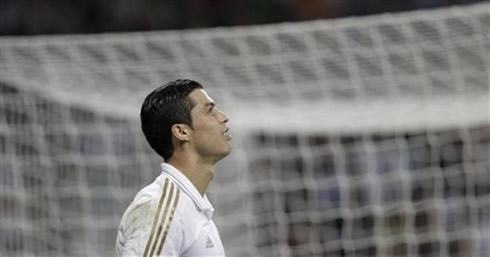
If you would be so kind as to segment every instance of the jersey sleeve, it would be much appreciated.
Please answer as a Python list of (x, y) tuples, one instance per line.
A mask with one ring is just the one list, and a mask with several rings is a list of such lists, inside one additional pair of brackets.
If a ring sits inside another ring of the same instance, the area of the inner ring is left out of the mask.
[(133, 256), (142, 256), (143, 253), (142, 248), (142, 240), (148, 232), (146, 231), (148, 226), (151, 226), (150, 222), (152, 210), (151, 201), (146, 201), (138, 205), (130, 206), (123, 216), (118, 231), (116, 243), (116, 254), (118, 257)]
[(152, 200), (136, 206), (128, 211), (124, 216), (118, 236), (116, 251), (119, 256), (141, 256), (145, 257), (154, 256), (180, 256), (182, 251), (183, 233), (179, 227), (180, 212), (177, 210), (179, 206), (180, 191), (174, 184), (170, 182), (163, 192), (155, 197), (152, 197)]

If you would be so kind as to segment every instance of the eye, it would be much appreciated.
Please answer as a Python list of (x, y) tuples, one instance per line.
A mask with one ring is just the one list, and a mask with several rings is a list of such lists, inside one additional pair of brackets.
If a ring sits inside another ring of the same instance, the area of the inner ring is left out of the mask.
[(213, 111), (215, 107), (215, 104), (211, 103), (212, 104), (208, 104), (207, 108), (207, 112), (209, 113)]

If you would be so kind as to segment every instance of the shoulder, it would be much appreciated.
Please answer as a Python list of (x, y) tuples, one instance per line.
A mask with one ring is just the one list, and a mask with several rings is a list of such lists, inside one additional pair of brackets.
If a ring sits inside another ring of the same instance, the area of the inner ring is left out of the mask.
[[(171, 178), (161, 175), (155, 181), (138, 192), (122, 217), (118, 234), (120, 247), (122, 252), (138, 255), (149, 254), (152, 256), (168, 250), (172, 253), (179, 250), (182, 244), (179, 239), (183, 233), (181, 225), (186, 223), (181, 221), (183, 215), (186, 211), (188, 203), (188, 198)], [(162, 249), (165, 244), (167, 249)]]
[(150, 256), (157, 254), (161, 254), (170, 256), (175, 255), (180, 255), (184, 250), (189, 248), (198, 238), (201, 231), (207, 222), (206, 218), (198, 209), (191, 197), (187, 194), (185, 189), (180, 187), (178, 183), (170, 176), (162, 174), (151, 184), (141, 190), (137, 194), (123, 216), (120, 227), (120, 247), (122, 252), (130, 253), (136, 255), (150, 254)]
[(136, 195), (133, 201), (128, 208), (128, 212), (139, 212), (138, 209), (147, 209), (152, 214), (162, 214), (171, 212), (174, 215), (180, 215), (184, 210), (188, 202), (188, 198), (179, 187), (171, 178), (162, 174), (156, 178), (154, 182), (139, 191)]

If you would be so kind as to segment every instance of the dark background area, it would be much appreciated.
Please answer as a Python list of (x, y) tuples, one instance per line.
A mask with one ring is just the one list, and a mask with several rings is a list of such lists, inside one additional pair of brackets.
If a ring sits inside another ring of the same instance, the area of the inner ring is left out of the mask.
[(246, 25), (275, 23), (289, 21), (296, 21), (320, 19), (328, 19), (351, 16), (359, 16), (382, 13), (406, 11), (482, 2), (488, 0), (68, 0), (0, 0), (0, 35), (70, 34), (164, 30)]

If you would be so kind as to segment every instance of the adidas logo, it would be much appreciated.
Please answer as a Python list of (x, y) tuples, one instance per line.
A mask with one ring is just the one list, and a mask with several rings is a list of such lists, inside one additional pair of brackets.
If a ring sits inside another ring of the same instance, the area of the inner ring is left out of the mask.
[(214, 245), (209, 236), (207, 236), (206, 243), (206, 248), (213, 248), (214, 246)]

